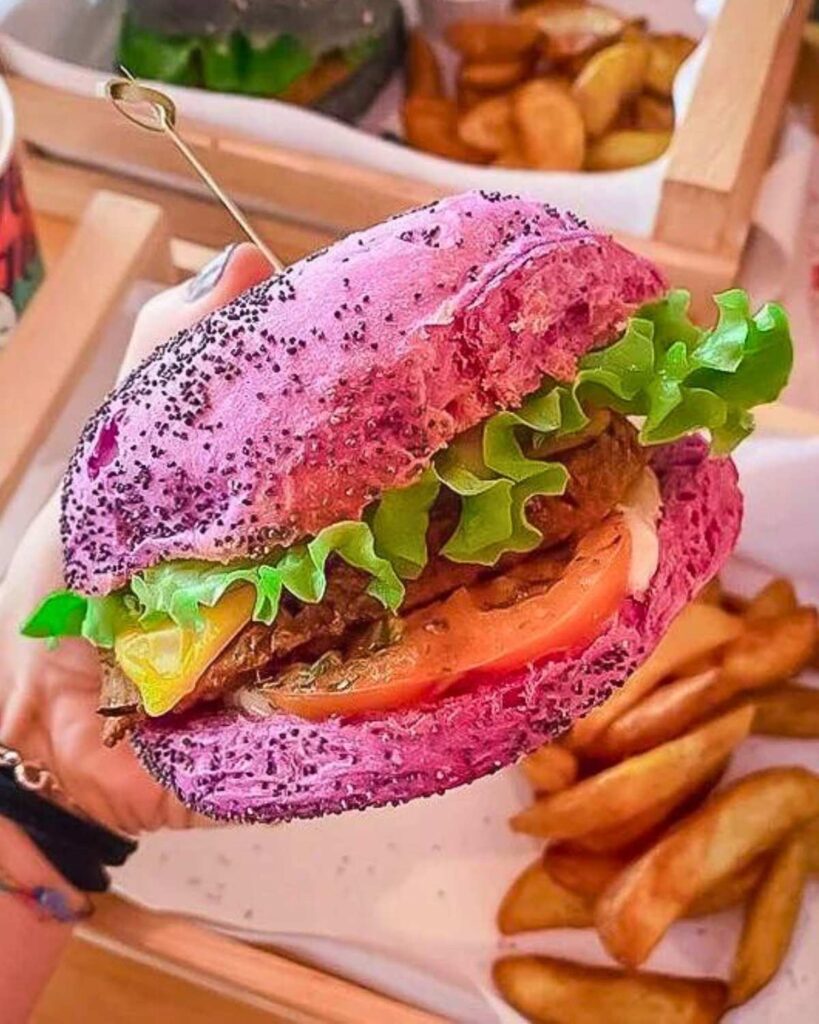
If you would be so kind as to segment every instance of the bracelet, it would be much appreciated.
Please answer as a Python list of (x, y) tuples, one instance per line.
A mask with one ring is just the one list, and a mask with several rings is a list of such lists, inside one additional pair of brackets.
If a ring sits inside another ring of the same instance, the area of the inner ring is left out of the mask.
[(62, 796), (62, 790), (52, 773), (36, 763), (24, 761), (16, 751), (0, 743), (0, 813), (19, 826), (52, 864), (75, 888), (85, 892), (102, 892), (110, 886), (105, 866), (121, 865), (136, 848), (136, 842), (131, 838), (116, 834), (84, 816), (77, 810), (69, 810), (49, 800), (47, 796)]
[(72, 907), (66, 894), (57, 889), (43, 886), (28, 888), (17, 885), (0, 872), (0, 892), (11, 896), (36, 911), (42, 920), (66, 924), (76, 923), (91, 916), (95, 910), (89, 898), (84, 896), (84, 904), (76, 909)]

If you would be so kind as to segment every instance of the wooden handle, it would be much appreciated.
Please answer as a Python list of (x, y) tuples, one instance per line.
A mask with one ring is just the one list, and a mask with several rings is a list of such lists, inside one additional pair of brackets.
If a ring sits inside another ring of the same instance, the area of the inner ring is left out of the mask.
[(730, 257), (739, 255), (745, 243), (753, 205), (781, 118), (811, 0), (727, 0), (712, 32), (706, 58), (687, 117), (675, 132), (654, 235), (657, 240), (689, 249)]
[(0, 355), (0, 510), (48, 432), (91, 355), (100, 331), (132, 284), (142, 273), (156, 280), (170, 281), (172, 277), (169, 243), (162, 210), (153, 204), (103, 191), (91, 201), (60, 261), (52, 268)]
[(95, 915), (81, 930), (82, 937), (169, 971), (183, 974), (200, 984), (216, 988), (240, 1002), (249, 1003), (266, 1010), (281, 1024), (446, 1024), (444, 1019), (274, 953), (256, 949), (177, 916), (147, 911), (116, 897), (105, 897), (99, 901)]

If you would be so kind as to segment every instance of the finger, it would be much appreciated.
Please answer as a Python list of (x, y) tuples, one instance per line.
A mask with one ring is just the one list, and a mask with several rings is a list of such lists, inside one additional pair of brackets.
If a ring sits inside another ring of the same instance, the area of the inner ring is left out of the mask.
[(272, 269), (266, 259), (256, 247), (248, 243), (230, 245), (217, 255), (193, 278), (156, 296), (147, 302), (138, 316), (121, 371), (122, 376), (143, 359), (159, 344), (180, 331), (191, 326), (213, 311), (226, 304), (246, 290), (270, 276)]

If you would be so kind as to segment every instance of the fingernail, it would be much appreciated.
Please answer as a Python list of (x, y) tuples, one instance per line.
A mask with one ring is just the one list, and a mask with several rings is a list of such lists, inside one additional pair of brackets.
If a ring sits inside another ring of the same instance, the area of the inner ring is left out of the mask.
[(188, 302), (195, 302), (202, 298), (217, 286), (234, 252), (238, 246), (238, 243), (233, 243), (227, 247), (204, 266), (195, 277), (188, 282), (185, 291), (185, 297)]

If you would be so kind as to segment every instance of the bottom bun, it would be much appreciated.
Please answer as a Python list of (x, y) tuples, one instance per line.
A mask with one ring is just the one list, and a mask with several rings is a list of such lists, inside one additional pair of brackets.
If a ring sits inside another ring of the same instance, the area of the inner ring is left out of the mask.
[(700, 439), (687, 439), (653, 451), (651, 463), (660, 483), (664, 508), (659, 526), (660, 556), (658, 568), (645, 595), (628, 598), (597, 638), (583, 649), (564, 653), (428, 704), (347, 719), (331, 719), (317, 723), (286, 715), (257, 718), (238, 710), (201, 711), (154, 720), (141, 725), (131, 740), (144, 766), (190, 808), (217, 819), (251, 822), (275, 822), (402, 802), (446, 791), (495, 771), (568, 729), (572, 722), (601, 703), (649, 656), (673, 618), (718, 571), (733, 548), (741, 522), (742, 502), (732, 461), (711, 459)]

